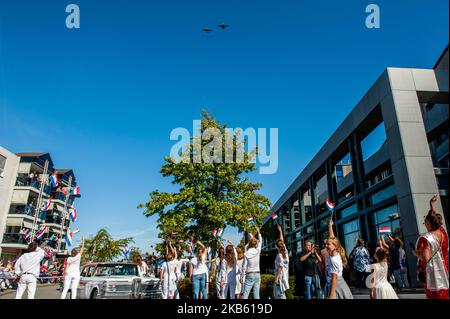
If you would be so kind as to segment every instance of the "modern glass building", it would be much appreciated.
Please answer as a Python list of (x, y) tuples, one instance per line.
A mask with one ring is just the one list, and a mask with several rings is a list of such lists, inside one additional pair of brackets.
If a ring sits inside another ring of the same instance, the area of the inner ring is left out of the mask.
[[(336, 204), (333, 215), (335, 231), (348, 253), (354, 248), (358, 237), (363, 237), (373, 250), (380, 236), (379, 227), (390, 227), (393, 234), (402, 238), (407, 252), (409, 273), (415, 274), (416, 259), (412, 254), (409, 243), (415, 244), (419, 234), (424, 233), (423, 219), (429, 208), (429, 200), (433, 194), (441, 194), (437, 207), (448, 223), (449, 119), (449, 53), (448, 46), (432, 69), (387, 68), (319, 151), (274, 205), (263, 226), (273, 230), (272, 214), (277, 213), (285, 231), (288, 248), (292, 252), (300, 252), (306, 239), (322, 245), (328, 235), (327, 222), (332, 215), (326, 206), (327, 198)], [(275, 238), (269, 235), (264, 239), (263, 250), (267, 255), (275, 251)], [(415, 275), (409, 278), (415, 284)]]

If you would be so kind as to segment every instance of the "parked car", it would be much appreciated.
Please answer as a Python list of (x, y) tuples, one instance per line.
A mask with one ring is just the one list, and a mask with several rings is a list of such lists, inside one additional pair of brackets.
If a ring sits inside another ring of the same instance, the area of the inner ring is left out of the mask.
[(141, 278), (141, 293), (140, 298), (161, 299), (161, 294), (160, 279), (154, 276), (156, 275), (152, 274), (140, 274)]
[[(129, 298), (136, 299), (141, 297), (141, 284), (142, 280), (138, 265), (133, 263), (113, 262), (99, 262), (97, 263), (90, 263), (82, 266), (80, 278), (80, 283), (77, 292), (77, 297), (81, 299), (95, 299), (99, 298), (110, 299), (116, 298), (121, 299)], [(144, 287), (149, 285), (145, 279), (144, 282)]]

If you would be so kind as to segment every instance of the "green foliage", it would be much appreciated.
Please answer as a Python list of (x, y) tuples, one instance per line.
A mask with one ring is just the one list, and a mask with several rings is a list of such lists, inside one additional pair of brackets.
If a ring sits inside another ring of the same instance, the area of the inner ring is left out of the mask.
[(112, 237), (106, 229), (102, 227), (97, 233), (97, 234), (90, 238), (85, 240), (85, 251), (82, 257), (83, 262), (109, 262), (122, 255), (122, 251), (125, 246), (131, 243), (134, 243), (133, 238), (126, 238), (115, 240)]
[[(150, 192), (150, 201), (137, 207), (145, 209), (144, 216), (158, 215), (158, 226), (161, 231), (161, 238), (171, 238), (175, 242), (188, 239), (189, 234), (195, 234), (195, 239), (204, 242), (209, 242), (211, 238), (211, 230), (233, 225), (240, 230), (247, 230), (255, 232), (254, 226), (248, 226), (247, 215), (253, 215), (255, 224), (260, 225), (262, 220), (269, 212), (270, 202), (266, 197), (258, 193), (261, 187), (261, 183), (251, 183), (246, 175), (255, 170), (255, 164), (250, 161), (257, 151), (244, 151), (244, 161), (240, 163), (211, 163), (203, 160), (199, 163), (194, 163), (192, 159), (199, 154), (193, 146), (200, 142), (203, 148), (211, 142), (212, 138), (206, 141), (193, 137), (182, 158), (191, 158), (189, 162), (181, 161), (177, 163), (170, 157), (166, 157), (161, 172), (162, 176), (174, 178), (172, 183), (179, 186), (179, 191), (172, 193), (164, 192), (157, 190)], [(243, 143), (234, 136), (229, 135), (226, 129), (226, 125), (221, 124), (205, 111), (202, 112), (202, 132), (208, 129), (218, 129), (222, 134), (221, 150), (223, 155), (231, 151), (235, 160), (238, 151)], [(225, 141), (233, 141), (232, 145)], [(211, 247), (216, 250), (215, 244)]]

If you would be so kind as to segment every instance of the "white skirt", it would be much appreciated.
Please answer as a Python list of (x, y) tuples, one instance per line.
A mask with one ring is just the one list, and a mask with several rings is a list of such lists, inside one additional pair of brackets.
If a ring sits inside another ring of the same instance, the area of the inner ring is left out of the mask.
[(387, 282), (382, 282), (384, 283), (379, 283), (375, 289), (375, 299), (399, 299), (396, 293), (391, 284)]

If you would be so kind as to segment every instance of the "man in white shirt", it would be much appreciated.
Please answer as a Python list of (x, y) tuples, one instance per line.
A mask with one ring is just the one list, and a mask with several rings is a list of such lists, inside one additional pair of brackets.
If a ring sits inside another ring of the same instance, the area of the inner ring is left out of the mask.
[(71, 257), (67, 258), (67, 262), (64, 269), (64, 287), (61, 295), (61, 299), (66, 299), (66, 295), (70, 287), (71, 290), (71, 299), (76, 299), (78, 286), (80, 279), (80, 269), (81, 257), (84, 251), (84, 239), (82, 239), (82, 244), (80, 249), (75, 248), (72, 250)]
[(45, 251), (38, 246), (37, 242), (33, 242), (28, 245), (28, 252), (22, 255), (16, 262), (14, 267), (15, 269), (15, 273), (19, 279), (18, 286), (16, 293), (16, 299), (21, 299), (26, 289), (28, 298), (29, 299), (34, 299), (36, 288), (36, 283), (40, 273), (40, 264), (43, 259), (45, 255)]
[(244, 255), (243, 267), (241, 279), (241, 284), (244, 285), (242, 298), (247, 300), (251, 290), (253, 289), (253, 293), (254, 299), (260, 299), (260, 256), (262, 244), (262, 239), (259, 228), (257, 228), (258, 236), (258, 240), (254, 237), (250, 238), (247, 250)]

